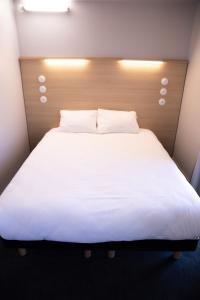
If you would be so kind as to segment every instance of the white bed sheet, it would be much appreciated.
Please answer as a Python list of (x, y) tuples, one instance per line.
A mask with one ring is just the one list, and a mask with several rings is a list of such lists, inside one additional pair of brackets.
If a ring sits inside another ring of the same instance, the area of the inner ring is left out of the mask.
[(200, 199), (159, 142), (155, 135), (149, 130), (141, 129), (139, 134), (89, 134), (65, 133), (56, 128), (48, 132), (29, 157), (0, 197), (0, 234), (3, 238), (11, 240), (46, 240), (70, 242), (86, 242), (125, 241), (147, 239), (169, 239), (173, 240), (188, 239), (196, 239), (200, 234)]

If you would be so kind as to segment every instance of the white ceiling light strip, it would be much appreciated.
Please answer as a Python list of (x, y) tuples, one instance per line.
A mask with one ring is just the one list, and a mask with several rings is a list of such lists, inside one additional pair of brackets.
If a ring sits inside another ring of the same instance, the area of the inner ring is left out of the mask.
[(71, 6), (71, 1), (69, 0), (23, 0), (22, 5), (25, 11), (32, 12), (40, 12), (53, 13), (57, 13), (68, 12)]

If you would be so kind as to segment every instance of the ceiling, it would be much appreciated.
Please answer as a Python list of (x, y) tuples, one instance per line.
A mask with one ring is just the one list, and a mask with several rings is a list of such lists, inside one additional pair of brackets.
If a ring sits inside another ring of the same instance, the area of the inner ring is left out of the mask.
[[(185, 4), (183, 3), (189, 4), (200, 3), (200, 0), (70, 0), (73, 2), (99, 2), (110, 3), (110, 2), (117, 3), (162, 3), (160, 4), (165, 3), (178, 3)], [(17, 3), (18, 3), (23, 0), (12, 0)]]
[[(137, 4), (141, 3), (146, 4), (177, 4), (191, 4), (191, 5), (195, 4), (200, 3), (200, 0), (71, 0), (71, 2), (78, 2), (98, 3), (135, 3)], [(24, 0), (13, 0), (13, 2), (18, 3), (19, 3)]]
[(123, 2), (121, 3), (125, 2), (136, 3), (142, 3), (140, 2), (145, 3), (186, 3), (191, 4), (200, 2), (200, 0), (73, 0), (71, 1), (80, 2)]

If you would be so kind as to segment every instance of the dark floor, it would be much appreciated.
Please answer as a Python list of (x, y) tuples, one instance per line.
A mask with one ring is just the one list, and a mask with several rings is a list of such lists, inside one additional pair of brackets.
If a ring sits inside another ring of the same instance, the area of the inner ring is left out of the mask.
[(84, 259), (80, 250), (53, 249), (34, 249), (25, 257), (18, 257), (14, 249), (5, 249), (1, 243), (0, 248), (0, 299), (5, 300), (13, 299), (18, 300), (49, 300), (54, 299), (59, 300), (84, 299), (91, 300), (106, 299), (112, 300), (124, 299), (139, 300), (143, 299), (148, 300), (158, 300), (172, 299), (191, 300), (196, 299), (200, 300), (200, 247), (194, 252), (185, 252), (180, 261), (174, 261), (170, 258), (171, 252), (136, 252), (129, 250), (119, 250), (115, 259), (108, 259), (103, 251), (97, 251), (91, 259)]

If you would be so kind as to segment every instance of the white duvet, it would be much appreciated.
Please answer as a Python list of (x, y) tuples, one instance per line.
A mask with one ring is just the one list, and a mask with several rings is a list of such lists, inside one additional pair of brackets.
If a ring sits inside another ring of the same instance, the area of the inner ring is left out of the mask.
[(181, 173), (155, 136), (151, 131), (142, 129), (139, 134), (91, 134), (63, 133), (58, 128), (48, 132), (26, 161), (3, 193), (0, 198), (0, 234), (4, 239), (19, 240), (46, 240), (70, 242), (86, 242), (125, 241), (147, 239), (169, 239), (173, 240), (186, 239), (197, 239), (200, 234), (200, 199)]

